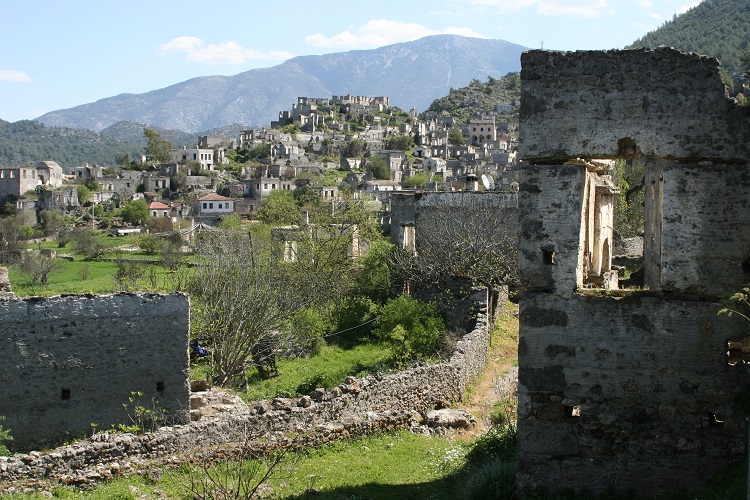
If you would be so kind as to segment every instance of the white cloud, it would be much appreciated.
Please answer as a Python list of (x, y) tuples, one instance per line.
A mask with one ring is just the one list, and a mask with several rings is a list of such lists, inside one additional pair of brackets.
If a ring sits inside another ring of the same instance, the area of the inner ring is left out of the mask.
[[(607, 0), (467, 0), (471, 5), (494, 7), (504, 11), (516, 11), (528, 7), (535, 6), (538, 13), (543, 15), (558, 16), (556, 15), (590, 18), (600, 17), (607, 9), (608, 5)], [(650, 0), (640, 0), (642, 3)]]
[(0, 82), (15, 82), (19, 83), (30, 82), (31, 78), (28, 74), (22, 71), (14, 70), (0, 70)]
[(638, 2), (641, 8), (646, 9), (653, 9), (653, 4), (652, 0), (638, 0)]
[(246, 63), (251, 60), (276, 60), (280, 61), (288, 59), (295, 55), (291, 53), (280, 51), (263, 52), (244, 47), (233, 41), (216, 44), (206, 44), (204, 40), (193, 36), (181, 36), (174, 39), (160, 47), (161, 55), (169, 53), (184, 53), (187, 60), (207, 64), (232, 64), (237, 65)]
[(693, 8), (697, 6), (702, 2), (699, 0), (700, 1), (696, 1), (689, 4), (682, 4), (678, 10), (677, 14), (682, 14)]
[(485, 38), (485, 36), (469, 28), (459, 27), (450, 27), (440, 30), (433, 30), (416, 23), (404, 23), (391, 20), (380, 19), (370, 21), (361, 27), (353, 31), (348, 30), (329, 37), (319, 33), (307, 36), (305, 40), (308, 45), (320, 47), (331, 47), (351, 49), (360, 48), (370, 48), (379, 47), (390, 44), (414, 40), (430, 35), (441, 34), (457, 34), (472, 37)]

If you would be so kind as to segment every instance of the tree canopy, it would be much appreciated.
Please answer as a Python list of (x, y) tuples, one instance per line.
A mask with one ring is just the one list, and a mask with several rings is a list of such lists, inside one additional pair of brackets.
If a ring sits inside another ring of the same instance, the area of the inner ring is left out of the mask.
[(170, 162), (172, 158), (171, 154), (172, 144), (153, 129), (148, 127), (145, 127), (143, 132), (148, 144), (143, 148), (146, 155), (153, 163), (166, 163)]

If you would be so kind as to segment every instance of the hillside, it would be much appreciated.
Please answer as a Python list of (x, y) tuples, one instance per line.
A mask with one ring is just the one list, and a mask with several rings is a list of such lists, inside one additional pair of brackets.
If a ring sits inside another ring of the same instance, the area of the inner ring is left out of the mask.
[(683, 14), (675, 17), (656, 30), (635, 41), (629, 48), (654, 47), (665, 45), (718, 58), (726, 69), (733, 72), (740, 63), (742, 52), (750, 50), (750, 0), (703, 0), (702, 3)]
[(50, 112), (38, 118), (40, 122), (50, 125), (101, 131), (118, 122), (131, 121), (194, 133), (236, 123), (252, 126), (266, 126), (278, 117), (279, 111), (288, 110), (299, 96), (322, 97), (347, 94), (391, 97), (391, 104), (408, 110), (413, 106), (424, 110), (434, 99), (446, 95), (450, 88), (466, 85), (473, 79), (499, 78), (509, 72), (520, 70), (520, 54), (525, 48), (505, 41), (473, 38), (451, 35), (434, 35), (410, 42), (396, 44), (370, 50), (362, 50), (315, 56), (299, 56), (271, 68), (255, 69), (232, 76), (215, 76), (196, 78), (161, 89), (142, 94), (124, 94), (68, 109)]
[(518, 103), (520, 99), (520, 76), (518, 72), (508, 74), (500, 79), (490, 78), (484, 83), (478, 80), (474, 80), (467, 86), (456, 89), (451, 88), (447, 96), (434, 100), (427, 110), (448, 115), (456, 118), (460, 122), (466, 122), (469, 117), (487, 110), (493, 110), (497, 104), (511, 104)]
[(43, 160), (54, 160), (64, 168), (86, 164), (114, 165), (117, 154), (127, 153), (132, 156), (141, 153), (143, 146), (130, 141), (122, 141), (100, 135), (90, 131), (56, 127), (48, 127), (35, 121), (24, 120), (13, 123), (0, 120), (0, 166), (27, 166)]

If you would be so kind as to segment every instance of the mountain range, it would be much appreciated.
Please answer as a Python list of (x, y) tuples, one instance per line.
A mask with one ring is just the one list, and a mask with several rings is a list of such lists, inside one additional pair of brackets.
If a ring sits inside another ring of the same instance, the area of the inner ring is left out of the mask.
[(195, 78), (161, 89), (141, 94), (123, 94), (67, 109), (47, 113), (35, 119), (45, 125), (86, 129), (98, 132), (120, 121), (129, 121), (188, 132), (198, 132), (235, 123), (251, 126), (267, 126), (278, 117), (279, 111), (290, 109), (299, 96), (322, 97), (344, 95), (389, 96), (392, 105), (408, 110), (413, 106), (422, 111), (436, 99), (444, 96), (454, 87), (464, 86), (474, 79), (498, 78), (520, 69), (520, 55), (525, 47), (501, 40), (473, 38), (454, 35), (433, 35), (410, 42), (394, 44), (371, 50), (362, 50), (312, 56), (299, 56), (273, 67), (246, 71), (233, 76), (212, 76)]

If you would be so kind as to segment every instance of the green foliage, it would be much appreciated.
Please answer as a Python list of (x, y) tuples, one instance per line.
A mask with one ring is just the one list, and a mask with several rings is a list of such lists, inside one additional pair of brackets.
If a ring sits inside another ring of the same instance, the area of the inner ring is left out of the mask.
[(456, 146), (461, 146), (465, 144), (465, 139), (462, 131), (459, 127), (455, 126), (449, 131), (448, 140), (451, 145)]
[(366, 162), (365, 170), (372, 173), (375, 179), (386, 180), (390, 180), (390, 168), (387, 162), (383, 159), (379, 157), (369, 157)]
[(350, 139), (344, 144), (341, 149), (341, 157), (348, 158), (362, 157), (368, 150), (368, 145), (364, 140), (360, 139)]
[(644, 181), (645, 171), (644, 162), (637, 160), (617, 160), (613, 179), (620, 192), (615, 197), (614, 220), (615, 228), (623, 238), (643, 235), (644, 231)]
[(458, 89), (450, 89), (448, 96), (434, 100), (427, 110), (452, 116), (460, 123), (465, 123), (472, 116), (495, 107), (499, 103), (509, 104), (520, 100), (520, 73), (510, 73), (499, 79), (489, 78), (487, 83), (483, 84), (476, 79), (468, 86)]
[(419, 188), (425, 188), (427, 183), (429, 179), (429, 174), (425, 172), (420, 172), (411, 176), (404, 181), (404, 187), (412, 189)]
[(144, 266), (139, 262), (128, 260), (124, 260), (122, 256), (118, 256), (117, 263), (117, 272), (113, 275), (118, 291), (135, 291), (139, 289), (139, 281), (143, 278), (145, 271)]
[[(13, 440), (10, 429), (3, 428), (0, 424), (0, 456), (6, 456), (10, 455), (10, 451), (7, 446), (7, 443)], [(7, 418), (4, 416), (0, 416), (0, 422), (4, 421)]]
[(0, 221), (0, 263), (10, 264), (19, 259), (23, 245), (23, 235), (20, 227), (14, 218), (2, 218)]
[(107, 247), (101, 240), (98, 232), (90, 230), (78, 230), (73, 233), (72, 239), (73, 241), (73, 249), (87, 260), (93, 260), (101, 256), (106, 251)]
[(60, 228), (65, 226), (65, 222), (62, 216), (58, 213), (52, 210), (45, 209), (40, 211), (38, 214), (39, 223), (45, 236), (51, 236), (56, 234)]
[(33, 164), (40, 159), (53, 159), (63, 167), (81, 165), (87, 162), (102, 165), (111, 164), (117, 153), (124, 150), (138, 152), (139, 146), (135, 143), (116, 140), (87, 130), (56, 127), (48, 127), (36, 121), (23, 120), (12, 123), (0, 120), (0, 165), (21, 167)]
[(163, 246), (164, 240), (160, 236), (153, 234), (142, 234), (138, 240), (138, 244), (142, 251), (147, 254), (152, 255), (156, 255), (161, 252)]
[(241, 163), (245, 163), (270, 157), (270, 150), (271, 152), (270, 144), (266, 143), (261, 143), (249, 149), (247, 148), (240, 149), (232, 152), (227, 152), (227, 157), (236, 162)]
[(120, 215), (125, 222), (135, 225), (143, 225), (150, 219), (150, 215), (147, 202), (141, 199), (133, 200), (126, 203), (121, 210)]
[(47, 285), (50, 274), (56, 271), (60, 266), (58, 261), (54, 258), (43, 255), (37, 252), (25, 252), (21, 258), (19, 266), (29, 276), (29, 283), (31, 288), (34, 293), (43, 288)]
[(704, 0), (698, 5), (666, 22), (657, 29), (636, 40), (629, 48), (638, 48), (645, 47), (654, 48), (665, 45), (718, 58), (724, 67), (733, 72), (740, 64), (743, 54), (750, 45), (750, 0)]
[(272, 192), (263, 203), (258, 211), (258, 216), (261, 222), (274, 226), (298, 224), (301, 219), (301, 212), (291, 191), (282, 190), (278, 190)]
[(516, 496), (515, 486), (517, 437), (515, 426), (494, 426), (474, 443), (473, 447), (467, 455), (469, 476), (461, 485), (461, 498), (469, 499), (482, 498), (512, 498)]
[(375, 320), (373, 333), (382, 341), (389, 345), (398, 359), (403, 361), (413, 358), (422, 358), (435, 355), (438, 351), (446, 329), (444, 321), (438, 313), (435, 304), (425, 303), (403, 294), (396, 298), (388, 300), (382, 308), (379, 317)]
[(222, 217), (217, 227), (224, 230), (235, 231), (240, 231), (243, 229), (242, 218), (237, 214), (233, 214), (231, 215), (227, 215)]
[(750, 322), (750, 288), (746, 287), (735, 293), (724, 301), (723, 305), (724, 307), (717, 313), (720, 315), (726, 315), (730, 317), (736, 315), (745, 321)]
[(398, 150), (405, 151), (410, 149), (414, 147), (414, 141), (412, 137), (408, 135), (396, 135), (387, 137), (384, 142), (385, 149), (390, 150)]
[(92, 200), (92, 196), (91, 192), (87, 186), (83, 185), (79, 185), (76, 189), (79, 203), (83, 206), (89, 206)]
[(143, 130), (143, 134), (147, 142), (144, 151), (148, 159), (157, 164), (170, 162), (172, 158), (171, 154), (172, 144), (153, 129), (146, 126)]
[(157, 400), (152, 400), (150, 406), (145, 406), (143, 399), (143, 392), (139, 391), (131, 391), (127, 402), (121, 404), (124, 409), (129, 423), (123, 424), (113, 425), (111, 430), (120, 432), (137, 433), (153, 431), (159, 427), (165, 422), (166, 414), (164, 408), (159, 408)]
[(281, 131), (288, 134), (291, 134), (293, 139), (296, 139), (296, 135), (300, 130), (300, 126), (296, 123), (290, 123), (281, 127)]
[(355, 285), (356, 289), (362, 294), (379, 303), (384, 303), (391, 295), (391, 289), (393, 288), (395, 276), (391, 265), (390, 256), (396, 247), (386, 239), (372, 241), (369, 252), (358, 261), (361, 266), (361, 272), (358, 274)]
[(339, 341), (345, 342), (349, 339), (358, 339), (371, 330), (371, 322), (376, 318), (380, 308), (379, 304), (368, 297), (356, 295), (349, 295), (342, 299), (332, 313), (333, 320)]

